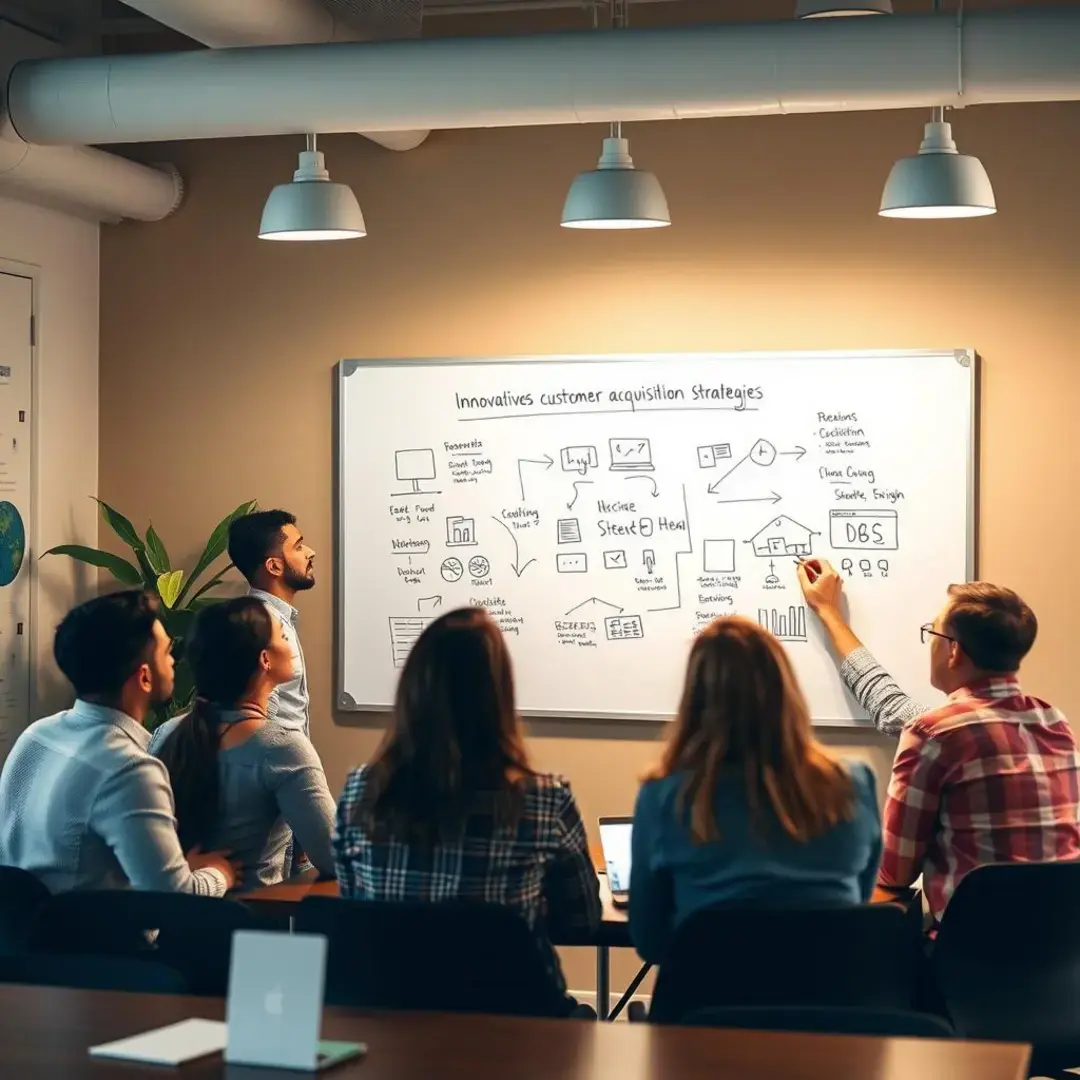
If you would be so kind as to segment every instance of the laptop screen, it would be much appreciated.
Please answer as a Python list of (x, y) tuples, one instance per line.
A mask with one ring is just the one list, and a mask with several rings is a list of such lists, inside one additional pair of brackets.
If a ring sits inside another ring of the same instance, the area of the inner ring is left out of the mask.
[(600, 823), (599, 830), (611, 893), (627, 893), (630, 885), (632, 821), (617, 821), (607, 820)]

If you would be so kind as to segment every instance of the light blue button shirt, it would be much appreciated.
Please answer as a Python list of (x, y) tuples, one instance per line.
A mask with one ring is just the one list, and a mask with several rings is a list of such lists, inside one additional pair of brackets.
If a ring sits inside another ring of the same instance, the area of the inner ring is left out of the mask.
[(310, 737), (309, 707), (310, 703), (305, 661), (298, 630), (299, 611), (280, 598), (262, 590), (251, 589), (248, 594), (263, 602), (271, 616), (277, 620), (282, 629), (283, 636), (292, 651), (294, 678), (279, 686), (272, 692), (268, 705), (268, 715), (271, 720), (288, 729), (301, 731), (305, 736)]
[(128, 886), (144, 890), (224, 895), (227, 879), (216, 869), (189, 870), (177, 836), (172, 792), (166, 767), (148, 752), (149, 732), (129, 715), (79, 700), (72, 709), (37, 721), (20, 734), (0, 774), (0, 864), (19, 867), (36, 875), (53, 893), (77, 889), (104, 889)]

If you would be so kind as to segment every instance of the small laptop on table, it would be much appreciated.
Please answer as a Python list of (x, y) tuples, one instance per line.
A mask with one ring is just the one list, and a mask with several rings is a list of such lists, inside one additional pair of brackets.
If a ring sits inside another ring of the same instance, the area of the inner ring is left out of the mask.
[(629, 894), (631, 862), (632, 817), (601, 817), (599, 821), (599, 831), (608, 881), (613, 903), (616, 908), (626, 908), (629, 903)]

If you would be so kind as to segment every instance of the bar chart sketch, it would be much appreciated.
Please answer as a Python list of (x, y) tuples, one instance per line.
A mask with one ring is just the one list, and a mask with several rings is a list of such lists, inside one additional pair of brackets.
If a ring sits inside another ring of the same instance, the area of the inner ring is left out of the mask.
[(785, 610), (774, 608), (758, 608), (758, 622), (781, 641), (807, 641), (806, 610), (803, 605), (791, 605)]

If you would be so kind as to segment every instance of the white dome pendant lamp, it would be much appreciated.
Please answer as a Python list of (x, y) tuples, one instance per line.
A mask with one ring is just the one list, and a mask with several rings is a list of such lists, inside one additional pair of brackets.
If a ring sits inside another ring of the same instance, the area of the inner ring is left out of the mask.
[[(977, 157), (960, 154), (953, 139), (951, 124), (944, 120), (944, 107), (934, 107), (931, 120), (924, 128), (924, 137), (917, 154), (900, 159), (892, 167), (884, 188), (879, 209), (880, 216), (893, 218), (934, 219), (982, 217), (996, 213), (996, 200), (986, 169)], [(957, 48), (958, 94), (963, 94), (963, 17), (961, 8), (957, 16)], [(941, 9), (940, 0), (934, 0), (933, 10), (936, 15)]]
[(332, 182), (325, 167), (324, 155), (317, 149), (315, 134), (307, 136), (307, 149), (299, 155), (299, 165), (291, 182), (275, 186), (265, 202), (258, 237), (267, 240), (308, 242), (359, 238), (367, 235), (364, 218), (356, 196), (348, 185)]
[(580, 173), (572, 182), (564, 204), (561, 225), (566, 228), (623, 230), (664, 227), (670, 225), (670, 215), (665, 195), (657, 177), (653, 173), (636, 170), (629, 152), (629, 141), (621, 136), (621, 124), (613, 124), (608, 137), (604, 139), (602, 152), (596, 169)]
[[(596, 168), (577, 175), (570, 186), (563, 208), (561, 223), (564, 228), (602, 230), (623, 230), (665, 227), (671, 224), (667, 201), (659, 181), (653, 173), (636, 170), (629, 152), (629, 141), (623, 137), (621, 122), (612, 123)], [(611, 0), (611, 29), (625, 28), (629, 22), (629, 0)], [(593, 28), (598, 30), (598, 6), (593, 5)]]
[(797, 0), (795, 15), (797, 19), (874, 15), (893, 15), (892, 0)]

